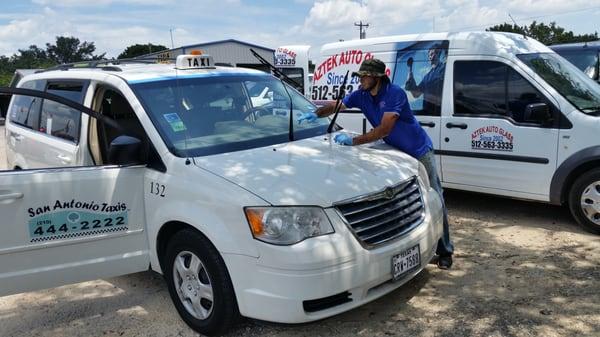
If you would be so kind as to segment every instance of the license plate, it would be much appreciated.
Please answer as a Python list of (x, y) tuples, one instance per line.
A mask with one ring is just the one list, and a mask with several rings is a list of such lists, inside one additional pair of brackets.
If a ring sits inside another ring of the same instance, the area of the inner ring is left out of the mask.
[(408, 273), (416, 269), (421, 265), (420, 250), (419, 244), (413, 247), (404, 251), (399, 254), (392, 256), (392, 269), (393, 277), (394, 281), (402, 278)]

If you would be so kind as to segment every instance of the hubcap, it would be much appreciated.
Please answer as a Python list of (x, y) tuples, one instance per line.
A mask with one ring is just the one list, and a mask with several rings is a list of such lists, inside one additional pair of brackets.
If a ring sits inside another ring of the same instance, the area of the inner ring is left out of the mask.
[(584, 190), (581, 197), (581, 205), (583, 212), (588, 219), (597, 225), (600, 225), (600, 181), (596, 181), (591, 184), (587, 187)]
[(174, 285), (180, 300), (183, 305), (190, 314), (197, 319), (203, 320), (209, 317), (213, 309), (213, 290), (211, 281), (205, 267), (202, 262), (194, 253), (187, 251), (181, 251), (174, 260), (173, 273)]

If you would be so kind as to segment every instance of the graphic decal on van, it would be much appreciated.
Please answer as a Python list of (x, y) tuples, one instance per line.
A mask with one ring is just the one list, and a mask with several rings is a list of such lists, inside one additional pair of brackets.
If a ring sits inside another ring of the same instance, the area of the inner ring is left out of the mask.
[(68, 201), (55, 200), (55, 203), (38, 207), (32, 207), (27, 210), (30, 219), (28, 223), (29, 230), (30, 242), (40, 242), (73, 238), (116, 232), (124, 231), (128, 230), (128, 211), (125, 203), (119, 202), (115, 204), (77, 201), (73, 199)]
[(401, 43), (397, 47), (396, 65), (392, 82), (403, 88), (407, 94), (411, 108), (416, 115), (422, 115), (439, 116), (441, 113), (441, 102), (448, 49), (448, 41), (421, 41), (412, 43)]
[(480, 150), (501, 151), (512, 152), (514, 147), (513, 142), (513, 137), (512, 133), (497, 126), (487, 126), (476, 129), (471, 135), (471, 148), (475, 150)]

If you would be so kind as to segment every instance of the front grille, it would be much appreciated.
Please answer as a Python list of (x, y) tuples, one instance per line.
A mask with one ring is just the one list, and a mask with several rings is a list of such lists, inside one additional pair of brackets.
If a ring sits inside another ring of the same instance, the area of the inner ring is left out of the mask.
[(406, 234), (418, 226), (424, 220), (424, 206), (417, 177), (413, 177), (408, 180), (379, 192), (339, 203), (334, 205), (343, 217), (357, 238), (368, 247), (384, 243)]

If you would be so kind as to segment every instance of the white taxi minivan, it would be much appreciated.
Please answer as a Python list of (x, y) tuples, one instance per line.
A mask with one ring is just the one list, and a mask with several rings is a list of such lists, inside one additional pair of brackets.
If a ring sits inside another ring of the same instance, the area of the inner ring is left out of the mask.
[[(218, 334), (227, 330), (239, 315), (273, 322), (296, 323), (312, 321), (338, 314), (387, 294), (417, 275), (432, 258), (442, 231), (442, 202), (430, 185), (426, 171), (417, 161), (382, 143), (353, 147), (338, 146), (327, 131), (329, 121), (297, 122), (299, 116), (316, 108), (313, 104), (272, 75), (253, 70), (215, 67), (208, 55), (180, 55), (175, 64), (149, 64), (142, 61), (118, 61), (63, 66), (24, 77), (16, 88), (0, 88), (0, 93), (13, 93), (6, 126), (7, 155), (10, 171), (0, 171), (0, 296), (87, 280), (150, 270), (163, 274), (175, 306), (186, 324), (204, 334)], [(252, 100), (251, 92), (262, 92), (261, 87), (269, 88), (269, 100)]]
[[(600, 233), (600, 108), (600, 86), (567, 61), (536, 40), (515, 34), (490, 32), (456, 32), (383, 37), (327, 44), (322, 47), (320, 62), (316, 63), (311, 97), (313, 101), (329, 101), (336, 98), (346, 72), (357, 71), (363, 60), (374, 57), (385, 61), (389, 78), (405, 90), (412, 109), (434, 144), (440, 176), (444, 187), (557, 204), (567, 204), (574, 218), (589, 231)], [(339, 124), (348, 129), (364, 133), (371, 124), (359, 113), (339, 115)], [(346, 86), (348, 92), (358, 89), (358, 78), (350, 78)]]

